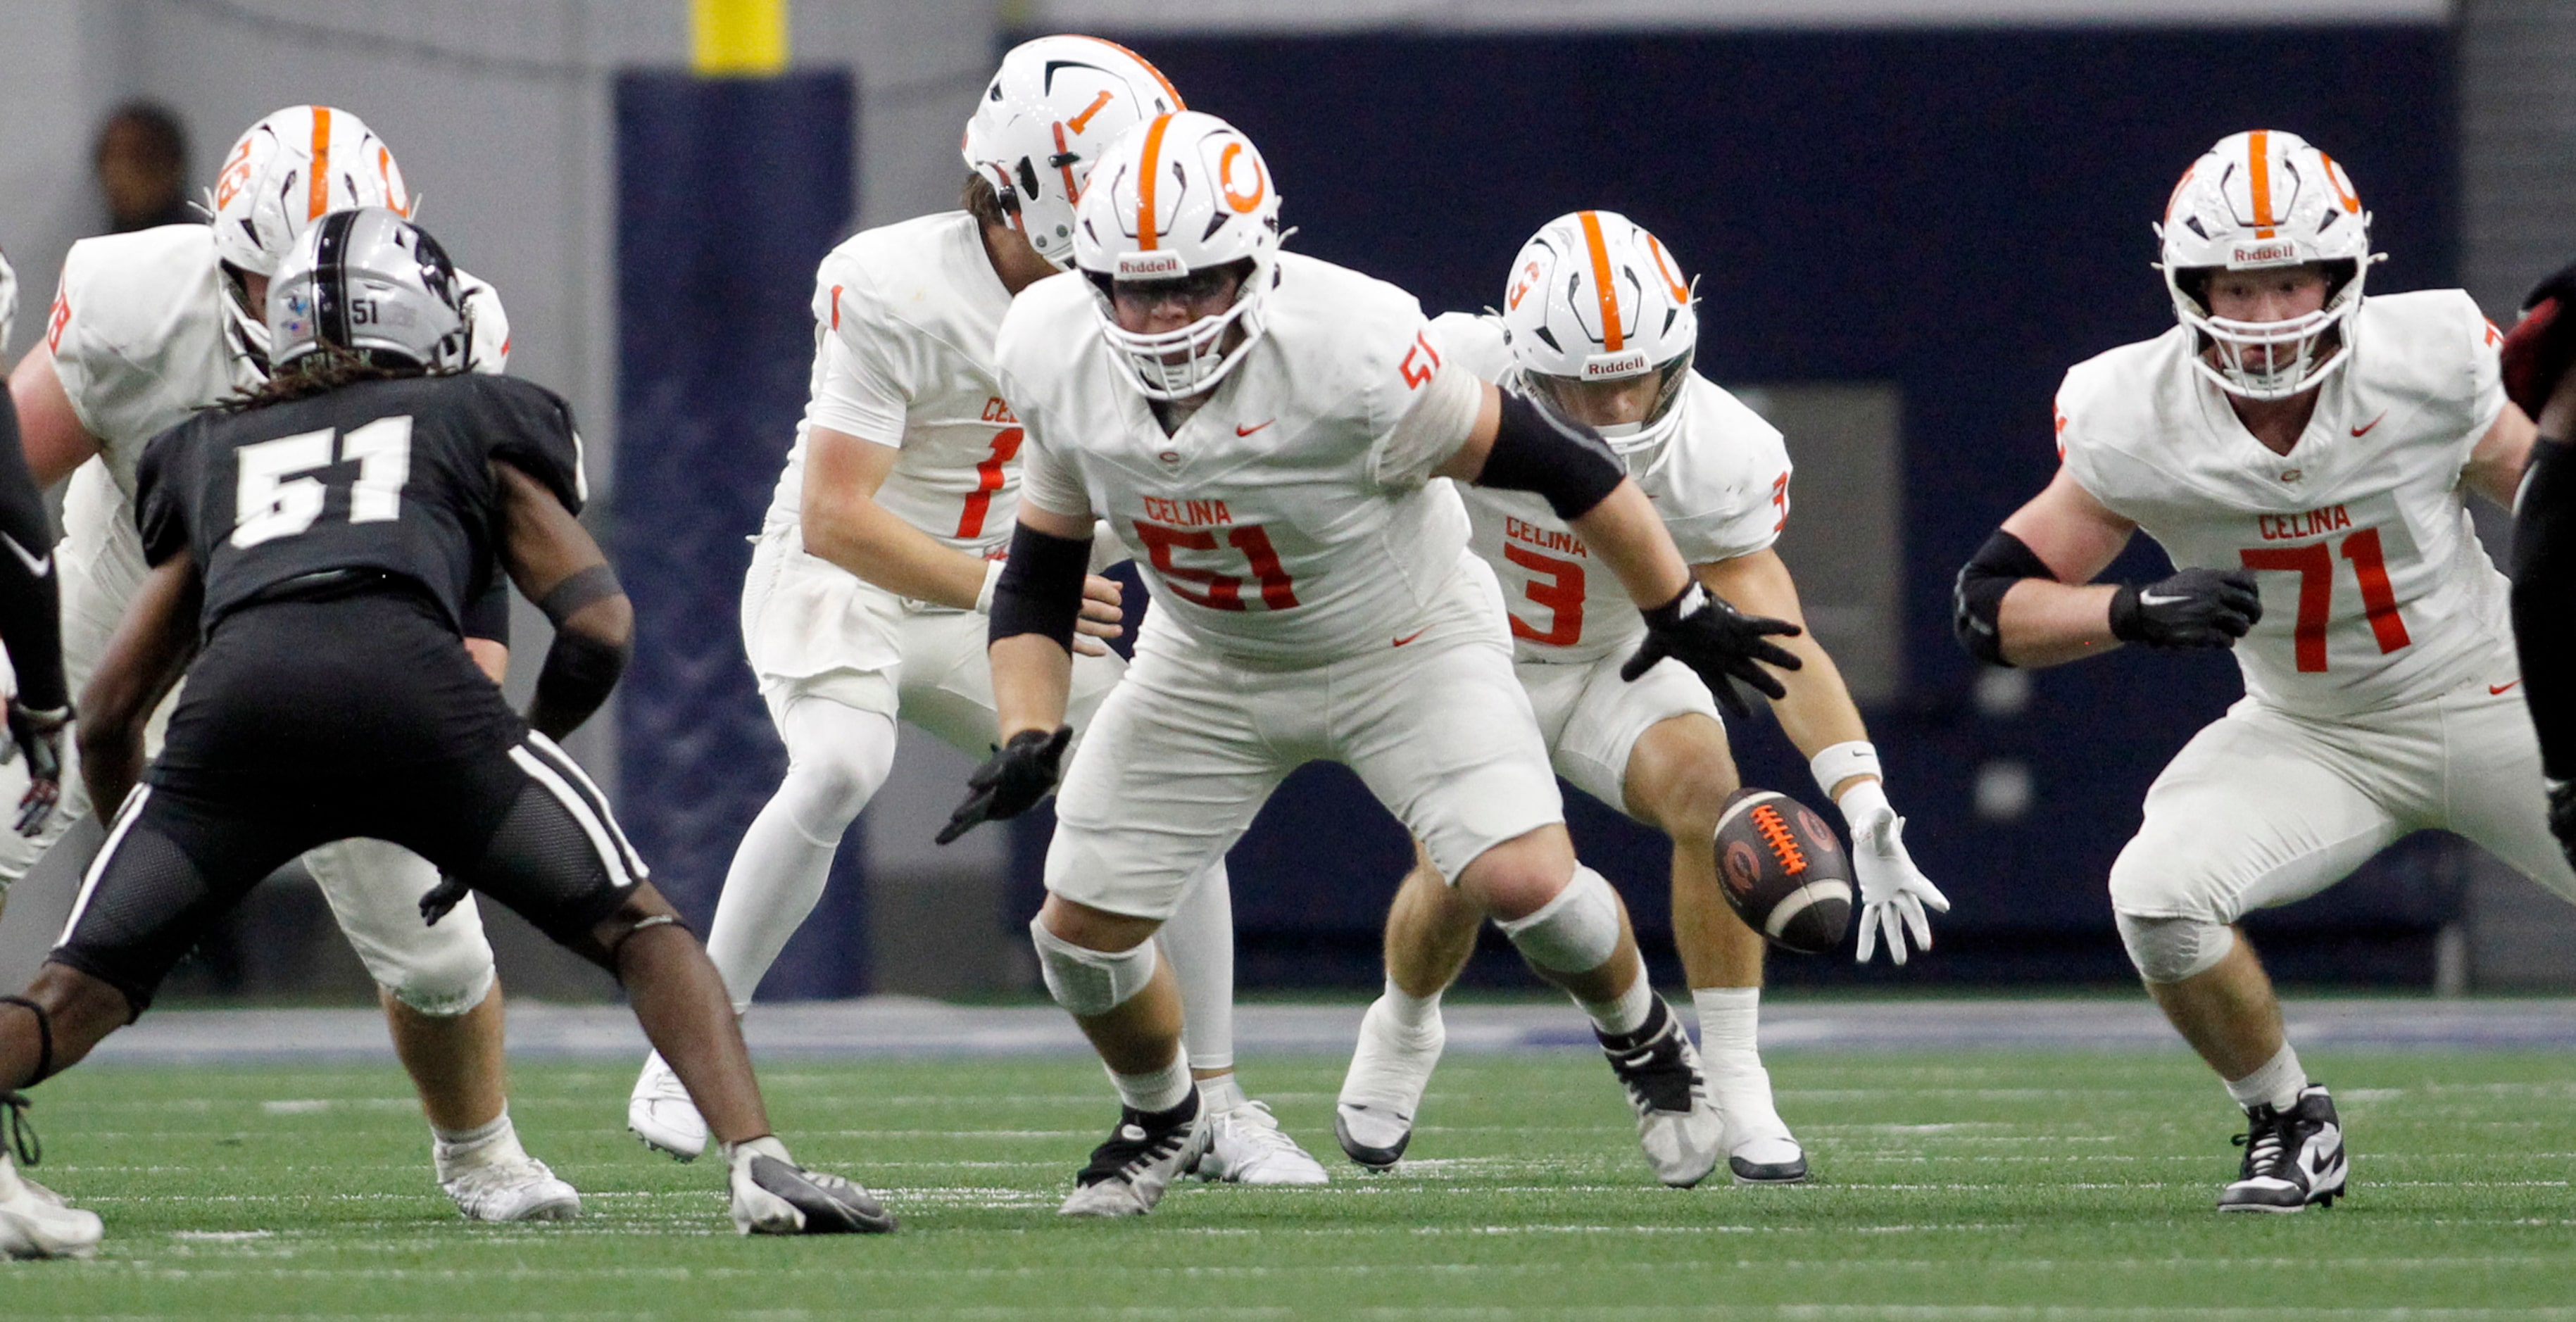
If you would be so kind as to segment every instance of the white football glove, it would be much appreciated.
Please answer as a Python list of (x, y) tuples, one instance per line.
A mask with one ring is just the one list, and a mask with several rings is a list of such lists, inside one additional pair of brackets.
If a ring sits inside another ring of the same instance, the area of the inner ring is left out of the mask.
[(1902, 967), (1908, 960), (1907, 932), (1911, 932), (1914, 949), (1928, 949), (1933, 944), (1926, 909), (1946, 913), (1950, 906), (1946, 898), (1916, 866), (1900, 840), (1905, 820), (1895, 813), (1879, 780), (1865, 780), (1855, 783), (1838, 801), (1853, 837), (1852, 863), (1863, 899), (1855, 962), (1870, 963), (1883, 932), (1892, 963)]

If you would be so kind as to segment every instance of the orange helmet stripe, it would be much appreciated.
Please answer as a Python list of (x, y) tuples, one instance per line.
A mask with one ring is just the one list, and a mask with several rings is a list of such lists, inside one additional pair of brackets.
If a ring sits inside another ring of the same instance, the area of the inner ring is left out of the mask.
[(318, 219), (327, 213), (329, 195), (328, 178), (331, 111), (329, 107), (316, 107), (312, 110), (311, 163), (308, 179), (308, 220)]
[(1620, 312), (1604, 237), (1595, 212), (1587, 210), (1579, 213), (1579, 220), (1588, 248), (1597, 288), (1600, 310), (1604, 323), (1605, 351), (1617, 352), (1623, 348), (1624, 340), (1620, 322)]
[(1157, 117), (1150, 125), (1143, 146), (1140, 169), (1138, 227), (1140, 250), (1151, 251), (1157, 248), (1157, 232), (1155, 227), (1156, 191), (1160, 152), (1164, 134), (1173, 116), (1166, 114)]
[(1186, 110), (1186, 106), (1176, 89), (1155, 65), (1132, 50), (1112, 41), (1097, 37), (1081, 36), (1080, 39), (1092, 41), (1116, 51), (1134, 61), (1152, 76), (1169, 98), (1174, 110)]
[(2258, 237), (2265, 238), (2273, 237), (2272, 227), (2277, 223), (2272, 215), (2268, 152), (2268, 131), (2256, 130), (2251, 133), (2249, 141), (2251, 199), (2255, 214), (2254, 222), (2258, 227)]

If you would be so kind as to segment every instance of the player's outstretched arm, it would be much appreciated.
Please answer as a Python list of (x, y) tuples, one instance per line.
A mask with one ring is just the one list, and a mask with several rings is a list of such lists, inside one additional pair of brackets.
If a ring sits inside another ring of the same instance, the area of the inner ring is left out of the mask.
[(550, 738), (560, 738), (574, 730), (607, 699), (632, 652), (633, 609), (598, 546), (554, 491), (507, 461), (494, 460), (492, 467), (501, 496), (503, 519), (502, 559), (517, 587), (546, 614), (556, 631), (538, 676), (535, 695), (526, 716), (531, 727)]
[(2033, 668), (2062, 664), (2133, 642), (2171, 651), (2230, 647), (2261, 619), (2262, 603), (2251, 571), (2187, 567), (2156, 583), (2096, 585), (2089, 581), (2110, 565), (2137, 530), (2134, 523), (2106, 508), (2062, 468), (2044, 492), (2016, 511), (1961, 570), (1954, 584), (1954, 628), (1966, 651), (1991, 664)]
[(9, 385), (15, 401), (25, 459), (39, 489), (54, 485), (100, 451), (101, 441), (89, 433), (74, 410), (50, 350), (41, 340), (10, 372)]
[(1076, 623), (1083, 606), (1093, 522), (1091, 513), (1061, 514), (1024, 500), (993, 603), (988, 649), (1002, 746), (970, 776), (970, 792), (935, 839), (946, 845), (985, 821), (1012, 818), (1034, 806), (1054, 789), (1071, 732), (1066, 724)]
[(183, 674), (197, 647), (203, 584), (191, 554), (184, 549), (149, 572), (127, 608), (81, 698), (82, 717), (77, 728), (82, 775), (95, 809), (111, 816), (139, 779), (144, 763), (144, 729), (150, 715)]

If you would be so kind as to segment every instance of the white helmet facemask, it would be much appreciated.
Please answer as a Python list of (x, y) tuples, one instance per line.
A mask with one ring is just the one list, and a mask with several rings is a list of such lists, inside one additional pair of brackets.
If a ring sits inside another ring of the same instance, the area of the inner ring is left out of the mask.
[[(2161, 268), (2178, 320), (2199, 338), (2194, 368), (2228, 394), (2256, 400), (2283, 399), (2314, 388), (2350, 361), (2353, 320), (2363, 298), (2367, 267), (2379, 257), (2369, 252), (2369, 217), (2341, 166), (2293, 133), (2259, 129), (2225, 137), (2187, 171), (2172, 195), (2164, 222), (2157, 226)], [(2290, 319), (2256, 322), (2214, 316), (2207, 301), (2208, 283), (2226, 272), (2257, 272), (2308, 267), (2320, 269), (2328, 284), (2322, 308)]]
[(1621, 213), (1587, 210), (1557, 217), (1534, 234), (1515, 257), (1500, 316), (1512, 358), (1514, 387), (1564, 420), (1582, 421), (1569, 407), (1570, 392), (1583, 385), (1657, 377), (1656, 394), (1642, 421), (1593, 427), (1622, 455), (1651, 451), (1676, 431), (1695, 353), (1697, 325), (1695, 286), (1656, 237)]
[[(1265, 331), (1264, 304), (1277, 279), (1279, 198), (1258, 151), (1238, 130), (1212, 115), (1182, 111), (1140, 125), (1108, 146), (1078, 209), (1074, 257), (1095, 291), (1095, 316), (1104, 339), (1130, 365), (1129, 383), (1150, 399), (1183, 400), (1212, 389), (1241, 363)], [(1116, 320), (1115, 289), (1124, 286), (1195, 282), (1206, 293), (1229, 271), (1238, 278), (1235, 297), (1226, 307), (1168, 332), (1126, 330)]]

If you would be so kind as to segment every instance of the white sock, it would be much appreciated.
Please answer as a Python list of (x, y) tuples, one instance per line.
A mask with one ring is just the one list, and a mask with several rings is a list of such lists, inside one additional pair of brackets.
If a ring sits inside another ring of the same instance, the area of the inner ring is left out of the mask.
[(2286, 1042), (2277, 1054), (2251, 1074), (2226, 1083), (2227, 1091), (2240, 1107), (2247, 1109), (2266, 1104), (2285, 1111), (2296, 1105), (2297, 1099), (2308, 1084), (2308, 1078), (2293, 1048)]
[(1163, 957), (1171, 966), (1183, 1003), (1183, 1040), (1190, 1067), (1195, 1070), (1230, 1070), (1235, 1063), (1233, 1035), (1234, 935), (1229, 878), (1222, 857), (1187, 883), (1181, 903), (1158, 932)]
[(1205, 1107), (1212, 1115), (1232, 1110), (1247, 1104), (1248, 1098), (1235, 1073), (1228, 1072), (1197, 1081)]
[(1189, 1098), (1195, 1086), (1184, 1053), (1176, 1047), (1171, 1062), (1163, 1069), (1132, 1075), (1109, 1071), (1109, 1075), (1124, 1104), (1137, 1110), (1150, 1113), (1168, 1111), (1180, 1105)]
[(1613, 1035), (1631, 1034), (1643, 1027), (1650, 1017), (1655, 998), (1640, 958), (1629, 990), (1611, 1001), (1595, 1002), (1576, 999), (1600, 1032)]
[(514, 1127), (505, 1104), (501, 1113), (494, 1119), (482, 1125), (460, 1130), (452, 1130), (432, 1125), (434, 1140), (434, 1162), (442, 1168), (460, 1161), (483, 1161), (520, 1151)]
[(1700, 1052), (1712, 1082), (1722, 1077), (1759, 1071), (1762, 1067), (1756, 1042), (1760, 987), (1738, 988), (1698, 988), (1691, 992), (1700, 1030)]
[(1390, 977), (1386, 982), (1382, 998), (1394, 1022), (1409, 1033), (1418, 1034), (1426, 1031), (1439, 1017), (1442, 993), (1436, 990), (1427, 996), (1415, 996), (1403, 989)]
[(891, 718), (821, 698), (800, 698), (787, 704), (778, 723), (791, 755), (788, 771), (779, 788), (746, 832), (729, 868), (705, 945), (739, 1014), (749, 1009), (756, 987), (822, 895), (841, 837), (890, 774), (897, 730)]
[(15, 1201), (25, 1193), (24, 1186), (16, 1170), (13, 1157), (5, 1148), (0, 1148), (0, 1203)]

